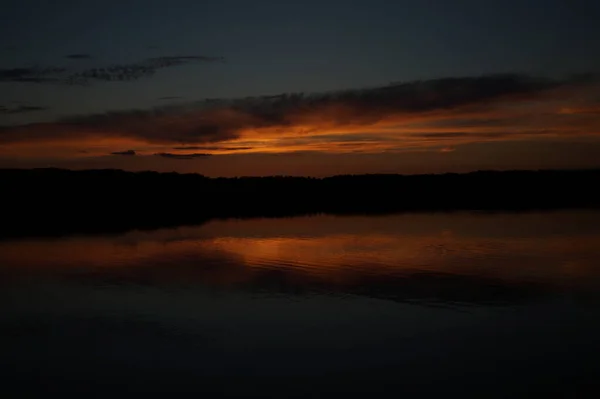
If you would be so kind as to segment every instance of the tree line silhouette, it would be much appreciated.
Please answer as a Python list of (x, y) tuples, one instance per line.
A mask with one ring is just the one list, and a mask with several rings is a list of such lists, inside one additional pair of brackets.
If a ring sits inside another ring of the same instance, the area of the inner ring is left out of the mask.
[(600, 181), (600, 170), (480, 171), (462, 174), (451, 173), (441, 174), (407, 175), (388, 174), (344, 175), (322, 178), (279, 176), (261, 177), (211, 178), (197, 174), (145, 172), (131, 172), (110, 169), (76, 171), (50, 168), (46, 169), (0, 169), (0, 181), (2, 185), (3, 218), (0, 237), (47, 235), (59, 235), (71, 233), (104, 233), (202, 223), (214, 218), (275, 217), (324, 213), (333, 214), (379, 214), (414, 211), (451, 211), (455, 210), (512, 211), (571, 208), (600, 208), (600, 192), (595, 187)]

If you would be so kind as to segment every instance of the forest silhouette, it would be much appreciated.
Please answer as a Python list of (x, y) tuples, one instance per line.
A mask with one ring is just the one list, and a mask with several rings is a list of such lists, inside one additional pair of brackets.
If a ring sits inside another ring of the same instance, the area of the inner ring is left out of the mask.
[(198, 224), (217, 218), (278, 217), (317, 214), (382, 214), (399, 212), (476, 210), (483, 211), (518, 211), (600, 207), (600, 191), (595, 187), (600, 180), (600, 170), (479, 171), (461, 174), (454, 173), (413, 175), (384, 174), (342, 175), (323, 178), (279, 176), (261, 177), (211, 178), (198, 174), (146, 172), (129, 172), (121, 170), (69, 170), (49, 168), (45, 169), (0, 169), (4, 214), (0, 237), (49, 236), (77, 233), (114, 233), (135, 229), (148, 229)]

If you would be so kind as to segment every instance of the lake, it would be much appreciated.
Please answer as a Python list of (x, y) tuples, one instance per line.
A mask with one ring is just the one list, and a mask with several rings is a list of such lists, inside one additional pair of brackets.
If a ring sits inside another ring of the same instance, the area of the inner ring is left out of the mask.
[(437, 396), (441, 394), (483, 397), (530, 396), (537, 392), (566, 397), (588, 396), (600, 381), (600, 212), (580, 210), (531, 213), (424, 213), (377, 216), (330, 216), (212, 221), (200, 226), (148, 231), (133, 231), (122, 235), (0, 240), (0, 370), (3, 380), (0, 392), (15, 394), (80, 393), (105, 397), (119, 394), (197, 392), (213, 397), (328, 397), (338, 394), (348, 397)]

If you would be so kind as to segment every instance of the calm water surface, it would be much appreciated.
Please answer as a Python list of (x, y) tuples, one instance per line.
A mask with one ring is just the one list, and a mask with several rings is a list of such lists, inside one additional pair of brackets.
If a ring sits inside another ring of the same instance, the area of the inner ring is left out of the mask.
[(539, 392), (565, 397), (595, 397), (600, 371), (600, 212), (563, 211), (547, 213), (503, 214), (468, 213), (410, 214), (374, 217), (313, 216), (296, 218), (214, 221), (201, 226), (101, 237), (73, 237), (54, 239), (30, 239), (0, 242), (0, 370), (3, 381), (0, 393), (78, 392), (105, 397), (122, 393), (201, 392), (216, 396), (290, 397), (330, 397), (335, 394), (364, 397), (395, 396), (404, 392), (416, 397), (456, 394), (484, 397), (530, 396)]

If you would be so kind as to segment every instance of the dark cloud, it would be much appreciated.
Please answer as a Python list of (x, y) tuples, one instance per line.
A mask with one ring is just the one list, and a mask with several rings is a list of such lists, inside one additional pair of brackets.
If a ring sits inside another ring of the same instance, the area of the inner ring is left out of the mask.
[(199, 158), (203, 158), (211, 156), (213, 154), (203, 153), (179, 154), (173, 153), (167, 153), (161, 152), (163, 153), (157, 153), (153, 155), (157, 156), (174, 159), (187, 160), (195, 159)]
[(93, 68), (69, 75), (65, 80), (65, 84), (84, 85), (91, 83), (93, 81), (126, 81), (135, 80), (152, 75), (157, 71), (153, 68), (139, 64), (128, 64), (126, 65), (114, 65), (106, 67)]
[(316, 139), (320, 141), (329, 141), (346, 142), (344, 141), (353, 142), (369, 142), (373, 141), (384, 140), (387, 138), (385, 135), (370, 133), (352, 133), (350, 134), (341, 135), (337, 134), (324, 134), (316, 136), (306, 136), (312, 139)]
[[(451, 113), (454, 119), (464, 117), (461, 110), (475, 108), (480, 112), (493, 109), (500, 104), (548, 98), (548, 92), (553, 89), (578, 87), (590, 81), (557, 80), (545, 79), (515, 74), (500, 74), (474, 77), (446, 78), (389, 85), (380, 87), (313, 94), (287, 93), (275, 96), (249, 97), (237, 99), (211, 99), (183, 105), (158, 107), (152, 109), (111, 112), (65, 118), (53, 123), (27, 125), (7, 128), (0, 132), (0, 142), (78, 136), (99, 135), (139, 139), (151, 143), (169, 144), (188, 148), (194, 145), (215, 143), (237, 139), (245, 132), (266, 128), (270, 129), (272, 134), (285, 134), (294, 126), (309, 127), (301, 136), (309, 137), (314, 129), (337, 129), (375, 126), (379, 121), (392, 119), (400, 121), (409, 120), (415, 116), (431, 113)], [(365, 139), (375, 138), (367, 132)], [(185, 57), (173, 57), (178, 60)]]
[(405, 111), (426, 111), (447, 108), (451, 108), (462, 105), (474, 104), (507, 96), (534, 94), (544, 90), (559, 86), (566, 82), (513, 74), (499, 74), (476, 77), (447, 78), (396, 84), (369, 90), (342, 92), (337, 96), (348, 103), (359, 105), (361, 109), (380, 111), (384, 109), (401, 109)]
[(126, 111), (65, 118), (46, 127), (60, 134), (70, 135), (71, 132), (76, 131), (81, 135), (87, 132), (94, 132), (103, 131), (107, 135), (112, 135), (124, 137), (142, 138), (147, 141), (155, 143), (208, 143), (237, 138), (237, 129), (251, 123), (246, 115), (238, 115), (228, 112), (229, 117), (219, 112), (215, 113), (211, 110), (203, 111), (180, 109), (163, 109), (158, 108), (148, 111)]
[(69, 54), (65, 56), (65, 58), (77, 60), (91, 59), (93, 58), (91, 54), (83, 53), (75, 53), (73, 54)]
[(26, 67), (22, 68), (16, 68), (0, 69), (0, 82), (24, 82), (39, 83), (60, 82), (60, 74), (64, 73), (67, 69), (56, 67), (47, 67), (43, 68), (37, 67)]
[(510, 133), (500, 132), (487, 132), (483, 133), (465, 132), (434, 132), (432, 133), (422, 133), (416, 134), (413, 136), (424, 138), (442, 139), (446, 138), (451, 139), (455, 138), (480, 137), (486, 137), (491, 138), (504, 137), (510, 135)]
[[(8, 82), (57, 83), (83, 85), (96, 81), (129, 81), (151, 76), (161, 69), (192, 63), (211, 63), (224, 61), (224, 57), (218, 57), (194, 55), (181, 55), (179, 56), (163, 56), (150, 58), (140, 62), (128, 64), (116, 64), (86, 69), (82, 71), (67, 74), (68, 69), (60, 67), (28, 67), (0, 69), (0, 82)], [(92, 59), (92, 55), (85, 53), (66, 54), (66, 58), (77, 60)]]
[(234, 151), (249, 150), (255, 148), (253, 147), (231, 147), (211, 146), (182, 146), (178, 147), (173, 147), (174, 150), (192, 151), (196, 150), (217, 151)]
[(43, 111), (48, 109), (48, 107), (37, 106), (25, 105), (21, 105), (16, 107), (12, 107), (0, 106), (0, 114), (16, 114), (34, 112), (39, 111)]
[(192, 63), (208, 63), (224, 61), (223, 57), (197, 56), (162, 56), (160, 57), (154, 57), (140, 62), (128, 64), (115, 64), (104, 67), (92, 68), (68, 76), (65, 81), (70, 84), (79, 84), (83, 85), (91, 83), (93, 81), (129, 81), (136, 80), (154, 75), (160, 69)]
[(129, 156), (135, 156), (136, 154), (135, 150), (124, 150), (126, 151), (122, 151), (112, 152), (111, 155)]
[[(432, 123), (428, 123), (429, 126), (443, 126), (447, 128), (464, 129), (474, 127), (506, 127), (513, 126), (517, 121), (517, 117), (514, 117), (509, 120), (505, 118), (499, 117), (494, 118), (459, 118), (452, 120), (443, 120)], [(525, 117), (519, 117), (519, 122), (527, 118)]]

